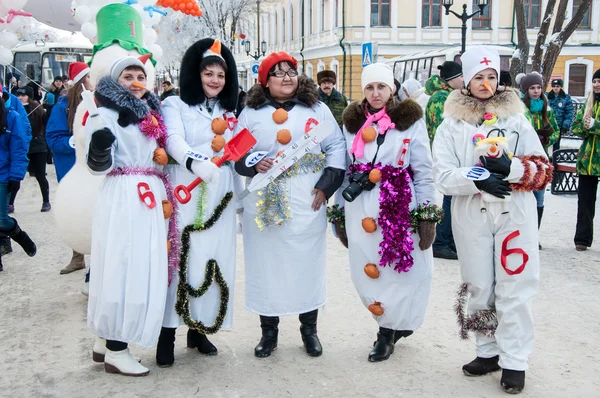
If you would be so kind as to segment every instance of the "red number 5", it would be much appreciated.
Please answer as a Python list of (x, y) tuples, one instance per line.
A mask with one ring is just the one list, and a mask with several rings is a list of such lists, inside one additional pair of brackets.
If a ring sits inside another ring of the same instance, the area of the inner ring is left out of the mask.
[[(507, 249), (508, 242), (517, 237), (520, 236), (520, 232), (517, 230), (508, 235), (504, 240), (502, 244), (501, 259), (501, 264), (504, 269), (508, 275), (514, 275), (522, 273), (528, 261), (529, 257), (527, 253), (523, 249), (519, 248)], [(521, 254), (523, 257), (523, 261), (521, 265), (517, 269), (513, 271), (507, 268), (507, 256), (511, 255), (513, 254)]]

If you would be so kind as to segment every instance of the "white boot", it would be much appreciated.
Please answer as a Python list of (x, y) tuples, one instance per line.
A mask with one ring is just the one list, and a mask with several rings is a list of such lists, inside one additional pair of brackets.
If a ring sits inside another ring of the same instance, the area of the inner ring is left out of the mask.
[(93, 361), (99, 363), (103, 363), (105, 360), (105, 355), (107, 350), (106, 347), (106, 340), (102, 338), (98, 337), (96, 337), (93, 349)]
[(145, 376), (149, 374), (149, 369), (138, 363), (130, 353), (128, 348), (121, 351), (113, 351), (106, 349), (104, 366), (107, 373), (111, 373), (120, 374), (128, 376), (135, 376), (133, 377)]

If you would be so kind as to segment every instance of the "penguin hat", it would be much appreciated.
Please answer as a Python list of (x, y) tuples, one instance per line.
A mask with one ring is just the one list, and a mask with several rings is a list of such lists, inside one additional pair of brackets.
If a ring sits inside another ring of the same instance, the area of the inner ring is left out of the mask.
[(218, 39), (206, 38), (200, 40), (189, 47), (184, 56), (181, 64), (180, 75), (180, 97), (183, 102), (191, 106), (202, 104), (205, 100), (206, 96), (203, 89), (200, 75), (203, 68), (215, 64), (221, 65), (225, 70), (225, 84), (222, 91), (217, 96), (221, 106), (228, 111), (234, 111), (237, 105), (238, 89), (238, 80), (236, 63), (234, 58), (229, 49), (223, 45)]

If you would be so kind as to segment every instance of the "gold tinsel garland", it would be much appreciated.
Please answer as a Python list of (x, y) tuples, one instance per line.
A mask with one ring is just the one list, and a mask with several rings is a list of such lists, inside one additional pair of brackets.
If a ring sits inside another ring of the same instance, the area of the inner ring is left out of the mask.
[[(233, 197), (233, 192), (228, 192), (223, 198), (210, 217), (203, 225), (199, 226), (192, 224), (186, 226), (182, 232), (181, 241), (181, 255), (179, 265), (179, 282), (177, 290), (177, 301), (175, 307), (176, 313), (181, 316), (187, 326), (204, 334), (214, 334), (220, 329), (222, 325), (227, 312), (229, 296), (229, 287), (224, 279), (219, 266), (216, 260), (211, 259), (206, 263), (205, 279), (203, 283), (196, 289), (191, 286), (188, 281), (188, 265), (190, 246), (190, 235), (194, 232), (200, 232), (211, 228), (219, 219), (225, 209), (231, 201)], [(209, 326), (204, 325), (203, 322), (194, 320), (191, 315), (190, 308), (190, 297), (197, 298), (202, 297), (207, 291), (214, 280), (220, 289), (220, 304), (218, 312), (213, 325)]]

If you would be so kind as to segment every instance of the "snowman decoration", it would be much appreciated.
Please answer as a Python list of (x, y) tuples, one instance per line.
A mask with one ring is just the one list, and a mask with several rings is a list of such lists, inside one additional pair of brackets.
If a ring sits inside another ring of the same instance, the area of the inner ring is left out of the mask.
[[(156, 61), (162, 56), (162, 50), (155, 43), (156, 33), (151, 27), (159, 22), (162, 13), (154, 12), (150, 16), (155, 0), (139, 0), (135, 5), (108, 0), (78, 0), (81, 4), (73, 3), (75, 19), (82, 24), (81, 32), (94, 43), (92, 59), (90, 63), (90, 72), (91, 80), (94, 85), (100, 77), (107, 75), (114, 60), (128, 56), (139, 56), (150, 53), (149, 64), (145, 65), (147, 73), (147, 88), (152, 91), (154, 82)], [(86, 164), (86, 151), (85, 122), (87, 118), (87, 110), (83, 101), (76, 112), (73, 130), (76, 158), (76, 163), (60, 182), (57, 192), (53, 211), (59, 233), (68, 246), (79, 253), (91, 254), (92, 219), (100, 186), (105, 176), (91, 175)]]
[[(513, 155), (510, 150), (508, 145), (507, 138), (503, 136), (493, 137), (486, 137), (481, 134), (474, 136), (475, 145), (474, 156), (474, 162), (477, 166), (481, 166), (480, 157), (498, 158), (504, 154), (505, 154), (511, 159)], [(508, 203), (511, 199), (510, 195), (508, 195), (503, 198), (499, 198), (486, 192), (481, 192), (481, 197), (483, 201), (487, 203), (498, 202)]]

